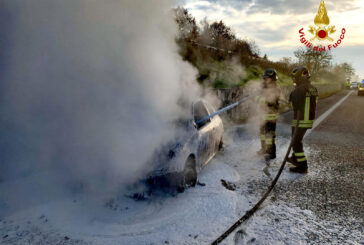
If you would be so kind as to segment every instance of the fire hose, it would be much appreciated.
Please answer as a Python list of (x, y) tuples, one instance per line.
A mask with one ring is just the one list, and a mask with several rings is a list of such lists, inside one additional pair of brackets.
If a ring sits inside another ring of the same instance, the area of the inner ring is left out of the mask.
[(202, 118), (197, 121), (196, 120), (196, 124), (199, 124), (207, 120), (208, 120), (213, 117), (220, 114), (237, 106), (249, 99), (249, 96), (247, 96), (237, 102), (223, 108), (213, 113)]
[[(299, 118), (298, 118), (294, 132), (285, 156), (282, 163), (280, 168), (276, 176), (272, 182), (268, 189), (259, 201), (249, 210), (226, 231), (211, 244), (215, 245), (220, 243), (226, 238), (238, 227), (245, 221), (249, 219), (259, 208), (269, 195), (273, 189), (281, 175), (287, 161), (289, 155), (292, 148), (293, 142), (297, 134), (297, 130), (299, 122)], [(300, 115), (299, 111), (296, 115)]]

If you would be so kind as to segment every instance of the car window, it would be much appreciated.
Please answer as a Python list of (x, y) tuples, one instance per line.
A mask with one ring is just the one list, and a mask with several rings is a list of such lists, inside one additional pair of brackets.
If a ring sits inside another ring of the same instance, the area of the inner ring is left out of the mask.
[(198, 101), (194, 104), (193, 113), (194, 119), (196, 124), (198, 128), (200, 128), (204, 126), (212, 120), (209, 119), (201, 123), (197, 124), (197, 120), (198, 121), (204, 117), (209, 115), (206, 105), (202, 102), (204, 101)]

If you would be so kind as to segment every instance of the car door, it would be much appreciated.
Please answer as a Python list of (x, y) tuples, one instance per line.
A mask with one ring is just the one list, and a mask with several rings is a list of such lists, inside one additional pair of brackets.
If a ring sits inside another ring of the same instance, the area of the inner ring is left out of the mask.
[(195, 102), (193, 108), (193, 115), (197, 130), (198, 130), (197, 151), (197, 158), (199, 166), (201, 167), (206, 164), (207, 161), (211, 158), (212, 150), (212, 146), (214, 143), (212, 135), (213, 126), (211, 118), (201, 123), (197, 123), (199, 120), (209, 115), (209, 112), (205, 104), (202, 100), (198, 100), (200, 101)]
[[(222, 121), (219, 115), (215, 115), (211, 120), (212, 129), (211, 133), (212, 141), (212, 148), (211, 152), (213, 156), (217, 151), (218, 151), (221, 140), (222, 142), (223, 128)], [(214, 113), (216, 110), (209, 104), (205, 102), (206, 105), (210, 114)]]

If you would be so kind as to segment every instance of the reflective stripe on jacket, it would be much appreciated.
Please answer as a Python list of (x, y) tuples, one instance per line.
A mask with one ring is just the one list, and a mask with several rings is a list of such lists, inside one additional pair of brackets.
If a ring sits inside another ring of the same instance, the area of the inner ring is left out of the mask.
[(269, 121), (276, 121), (278, 118), (278, 114), (265, 114), (264, 116), (264, 120)]
[(316, 88), (312, 86), (309, 82), (307, 82), (296, 87), (294, 91), (290, 95), (290, 101), (292, 102), (294, 113), (294, 119), (291, 126), (295, 127), (297, 123), (297, 119), (300, 118), (299, 122), (298, 127), (303, 128), (307, 128), (309, 129), (313, 127), (315, 116), (316, 110), (316, 106), (318, 99), (318, 92)]

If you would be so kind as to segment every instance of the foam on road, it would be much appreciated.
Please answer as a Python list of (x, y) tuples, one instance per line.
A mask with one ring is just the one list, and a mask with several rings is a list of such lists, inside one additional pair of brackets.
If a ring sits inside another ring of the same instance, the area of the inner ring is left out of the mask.
[[(57, 199), (34, 202), (32, 207), (24, 208), (12, 213), (0, 212), (0, 244), (125, 244), (209, 244), (219, 236), (259, 200), (268, 187), (278, 170), (289, 144), (290, 136), (290, 126), (278, 123), (277, 158), (267, 169), (265, 162), (254, 154), (260, 147), (258, 128), (254, 125), (247, 124), (229, 129), (225, 134), (225, 151), (217, 155), (201, 173), (199, 180), (206, 186), (197, 186), (175, 196), (167, 195), (155, 195), (144, 201), (135, 201), (126, 197), (122, 192), (111, 197), (94, 199), (80, 194), (68, 195), (58, 195)], [(334, 190), (336, 177), (330, 172), (333, 166), (341, 166), (345, 159), (325, 156), (317, 146), (305, 145), (305, 151), (308, 159), (318, 159), (316, 163), (311, 165), (308, 175), (293, 174), (285, 169), (275, 188), (260, 210), (247, 222), (241, 225), (237, 231), (224, 240), (223, 244), (280, 244), (339, 243), (360, 244), (364, 242), (363, 231), (359, 220), (354, 216), (350, 217), (328, 216), (329, 220), (321, 216), (326, 214), (320, 211), (324, 208), (334, 208), (343, 200), (335, 200), (340, 196), (332, 195), (328, 196), (328, 191)], [(323, 115), (316, 125), (321, 125), (318, 130), (333, 116), (340, 118), (343, 109), (335, 110), (353, 93), (350, 93)], [(30, 178), (0, 184), (2, 194), (6, 188), (14, 189), (11, 185), (24, 186), (33, 182)], [(4, 196), (0, 196), (0, 210), (10, 210), (12, 205), (16, 205)], [(235, 191), (227, 190), (221, 183), (221, 178), (236, 185)], [(349, 187), (351, 178), (345, 179), (343, 175), (334, 171), (340, 178), (346, 180)], [(23, 191), (31, 191), (30, 187)], [(344, 165), (350, 167), (349, 162)], [(353, 159), (358, 159), (354, 154)], [(40, 178), (40, 174), (34, 178)]]

